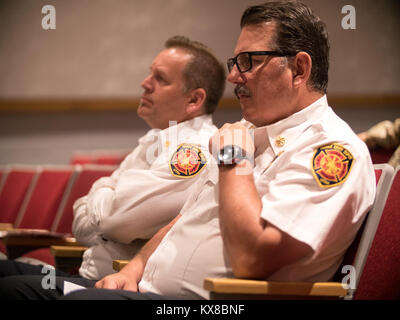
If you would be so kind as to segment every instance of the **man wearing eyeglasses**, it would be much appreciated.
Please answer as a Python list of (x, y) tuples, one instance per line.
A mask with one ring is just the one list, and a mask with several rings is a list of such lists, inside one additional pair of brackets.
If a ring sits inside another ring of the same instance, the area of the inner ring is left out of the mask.
[(94, 289), (72, 293), (69, 299), (120, 298), (137, 299), (144, 296), (135, 292), (160, 294), (180, 298), (209, 298), (209, 293), (202, 288), (205, 277), (239, 277), (287, 281), (328, 281), (333, 277), (347, 248), (353, 240), (366, 214), (371, 207), (375, 197), (375, 175), (367, 148), (346, 123), (336, 116), (327, 103), (328, 61), (329, 46), (325, 26), (307, 6), (297, 2), (269, 2), (262, 5), (248, 8), (241, 18), (241, 31), (235, 50), (235, 57), (228, 60), (228, 81), (236, 85), (235, 92), (240, 102), (244, 118), (241, 122), (224, 125), (210, 141), (210, 148), (219, 163), (207, 168), (208, 174), (203, 176), (176, 219), (157, 234), (131, 262), (116, 275), (108, 276), (97, 283), (97, 288), (120, 289), (115, 291)]

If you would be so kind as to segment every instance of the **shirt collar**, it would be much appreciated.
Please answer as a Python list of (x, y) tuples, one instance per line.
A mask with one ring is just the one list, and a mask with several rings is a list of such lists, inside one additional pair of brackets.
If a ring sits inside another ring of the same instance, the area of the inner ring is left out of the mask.
[(191, 129), (197, 131), (199, 131), (204, 125), (213, 126), (212, 114), (204, 114), (186, 121), (181, 122), (177, 124), (172, 121), (168, 128), (163, 129), (159, 129), (155, 128), (148, 131), (145, 136), (141, 137), (138, 142), (140, 144), (144, 144), (156, 141), (155, 139), (160, 139), (161, 141), (168, 140), (168, 137), (183, 134), (186, 129)]
[(320, 98), (305, 108), (284, 119), (269, 125), (261, 127), (256, 127), (249, 122), (241, 120), (248, 129), (254, 129), (254, 142), (257, 150), (257, 146), (269, 144), (276, 155), (286, 150), (310, 124), (315, 119), (328, 108), (329, 108), (326, 95), (325, 95)]

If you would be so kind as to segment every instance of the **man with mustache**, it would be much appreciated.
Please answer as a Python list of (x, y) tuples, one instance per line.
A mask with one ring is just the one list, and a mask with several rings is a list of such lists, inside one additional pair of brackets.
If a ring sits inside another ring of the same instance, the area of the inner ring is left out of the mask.
[[(208, 145), (209, 138), (217, 129), (212, 122), (212, 116), (224, 91), (225, 85), (225, 71), (223, 66), (205, 45), (181, 36), (176, 36), (167, 40), (165, 47), (154, 60), (150, 68), (150, 73), (143, 81), (141, 85), (144, 90), (137, 113), (152, 128), (146, 135), (139, 139), (139, 144), (125, 159), (117, 170), (109, 177), (104, 177), (95, 182), (88, 194), (75, 202), (74, 207), (73, 233), (80, 243), (90, 247), (85, 251), (79, 272), (81, 277), (73, 278), (58, 272), (57, 281), (55, 290), (45, 290), (40, 286), (43, 275), (41, 266), (33, 266), (11, 261), (0, 262), (0, 277), (8, 277), (0, 280), (0, 290), (4, 298), (52, 299), (63, 294), (63, 284), (64, 280), (90, 287), (98, 280), (113, 272), (112, 265), (113, 259), (130, 259), (156, 231), (169, 223), (179, 212), (189, 192), (203, 173), (209, 162)], [(12, 288), (23, 281), (27, 281), (19, 293), (12, 295)], [(40, 275), (32, 277), (26, 276), (30, 274)]]
[(346, 124), (328, 106), (326, 97), (329, 47), (325, 26), (308, 7), (298, 2), (276, 1), (250, 7), (242, 15), (241, 30), (233, 58), (228, 59), (228, 81), (236, 85), (236, 94), (240, 101), (244, 119), (237, 123), (224, 125), (210, 140), (210, 149), (217, 160), (206, 168), (207, 174), (202, 176), (177, 217), (168, 225), (160, 230), (119, 273), (108, 276), (96, 283), (96, 289), (80, 290), (67, 295), (64, 299), (137, 299), (169, 297), (191, 299), (209, 299), (209, 294), (202, 286), (205, 277), (239, 277), (287, 281), (327, 281), (334, 275), (347, 248), (350, 244), (374, 200), (375, 192), (375, 175), (367, 147)]
[(236, 85), (235, 93), (239, 100), (245, 120), (232, 124), (226, 124), (210, 139), (210, 148), (219, 163), (207, 167), (208, 174), (203, 176), (176, 219), (157, 233), (119, 273), (106, 277), (97, 283), (95, 287), (118, 290), (91, 289), (71, 293), (66, 299), (141, 299), (150, 293), (178, 298), (209, 298), (209, 293), (202, 288), (205, 277), (235, 277), (287, 281), (329, 281), (335, 273), (347, 248), (353, 240), (366, 214), (373, 204), (375, 193), (375, 174), (367, 148), (347, 124), (336, 115), (327, 103), (328, 62), (329, 48), (327, 33), (324, 23), (305, 5), (298, 2), (275, 1), (248, 8), (241, 18), (241, 31), (233, 58), (228, 59), (228, 81)]

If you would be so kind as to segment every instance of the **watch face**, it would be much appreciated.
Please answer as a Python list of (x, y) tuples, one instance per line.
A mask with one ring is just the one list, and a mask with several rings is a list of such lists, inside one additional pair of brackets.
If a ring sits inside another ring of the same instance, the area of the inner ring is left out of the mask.
[(241, 155), (241, 150), (242, 149), (237, 146), (231, 145), (227, 145), (229, 146), (225, 146), (222, 150), (221, 148), (218, 159), (219, 160), (219, 164), (226, 165), (236, 164), (237, 160), (242, 158)]
[(220, 153), (219, 160), (223, 163), (227, 164), (228, 163), (232, 163), (233, 156), (234, 154), (234, 150), (233, 146), (225, 146), (221, 151)]

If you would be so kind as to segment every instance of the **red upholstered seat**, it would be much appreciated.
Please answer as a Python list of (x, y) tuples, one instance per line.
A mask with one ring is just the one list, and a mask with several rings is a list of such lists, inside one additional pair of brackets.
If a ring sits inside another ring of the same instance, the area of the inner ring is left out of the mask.
[[(360, 243), (361, 238), (363, 234), (366, 222), (368, 221), (368, 216), (372, 213), (369, 212), (358, 232), (356, 237), (350, 246), (347, 250), (343, 260), (341, 266), (337, 271), (334, 277), (335, 281), (341, 281), (343, 277), (342, 271), (342, 267), (346, 265), (354, 265), (355, 260), (356, 256)], [(374, 168), (376, 180), (377, 190), (377, 196), (380, 193), (382, 188), (385, 188), (385, 184), (390, 180), (390, 176), (392, 173), (392, 169), (386, 164), (384, 165), (375, 165)], [(381, 181), (381, 176), (385, 176), (385, 181)]]
[(5, 168), (1, 167), (0, 168), (0, 191), (1, 191), (3, 183), (3, 179), (5, 179), (7, 172), (6, 174)]
[(388, 150), (383, 148), (381, 148), (377, 147), (379, 148), (370, 149), (370, 153), (372, 161), (374, 164), (387, 163), (390, 159), (395, 150), (395, 149)]
[(70, 164), (73, 165), (80, 165), (89, 164), (93, 162), (92, 156), (89, 154), (77, 154), (73, 155), (70, 161)]
[(125, 158), (130, 152), (126, 150), (91, 150), (89, 151), (76, 151), (71, 158), (70, 163), (73, 165), (79, 164), (81, 165), (88, 164), (111, 165), (119, 165)]
[(21, 208), (22, 212), (15, 224), (16, 228), (50, 229), (52, 225), (68, 183), (73, 175), (74, 170), (74, 166), (58, 167), (52, 167), (43, 167), (39, 175), (33, 191), (27, 202), (26, 207)]
[(103, 151), (102, 153), (101, 151), (94, 154), (94, 162), (92, 162), (96, 164), (109, 165), (119, 165), (125, 158), (128, 154), (130, 152), (122, 151), (115, 151), (107, 152)]
[[(79, 198), (87, 194), (95, 181), (104, 176), (109, 176), (118, 166), (98, 165), (84, 165), (75, 167), (77, 172), (76, 178), (65, 196), (52, 226), (51, 230), (59, 233), (72, 234), (73, 210), (73, 203)], [(33, 258), (37, 262), (43, 262), (54, 266), (55, 264), (54, 258), (49, 248), (41, 248), (32, 251), (24, 255), (21, 261), (32, 261)]]
[(29, 188), (34, 180), (35, 174), (37, 174), (36, 167), (30, 166), (13, 166), (4, 172), (5, 179), (2, 183), (2, 187), (0, 191), (0, 223), (9, 223), (14, 224), (16, 220), (23, 201), (28, 192)]
[[(4, 216), (2, 213), (2, 222), (9, 222), (13, 223), (15, 228), (42, 229), (50, 229), (56, 213), (67, 185), (71, 178), (74, 168), (69, 166), (67, 167), (48, 167), (37, 166), (28, 168), (13, 168), (9, 173), (2, 189), (3, 191), (0, 196)], [(6, 251), (3, 246), (2, 251)]]
[[(38, 177), (31, 195), (25, 204), (21, 209), (20, 217), (16, 223), (16, 227), (20, 228), (35, 229), (43, 229), (50, 230), (55, 221), (56, 215), (62, 203), (63, 198), (66, 197), (74, 183), (76, 176), (76, 171), (74, 166), (45, 166), (40, 169)], [(34, 259), (35, 261), (54, 265), (54, 259), (47, 248), (41, 248), (24, 253), (22, 261), (28, 262)]]
[(386, 200), (380, 221), (378, 226), (361, 275), (357, 289), (353, 299), (400, 299), (400, 172), (398, 166), (395, 171), (388, 196)]
[(109, 176), (118, 166), (98, 165), (84, 165), (80, 171), (70, 193), (64, 206), (61, 210), (60, 215), (56, 218), (58, 218), (53, 225), (52, 230), (61, 233), (72, 233), (73, 209), (73, 205), (76, 200), (81, 197), (87, 194), (95, 181), (104, 176)]

